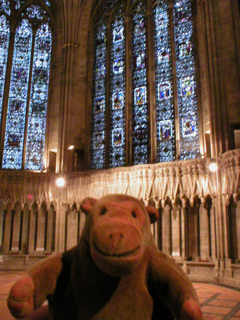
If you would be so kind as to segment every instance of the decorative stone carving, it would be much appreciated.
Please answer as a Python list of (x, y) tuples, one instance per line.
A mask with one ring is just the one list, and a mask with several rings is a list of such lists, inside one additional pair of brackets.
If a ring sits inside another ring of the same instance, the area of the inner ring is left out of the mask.
[[(76, 242), (84, 224), (85, 215), (79, 212), (79, 205), (84, 197), (89, 196), (100, 198), (105, 194), (115, 192), (137, 196), (146, 204), (151, 204), (160, 210), (160, 219), (152, 228), (156, 243), (166, 252), (178, 260), (185, 259), (185, 269), (189, 271), (187, 259), (193, 258), (197, 261), (221, 260), (224, 255), (235, 262), (240, 260), (240, 254), (235, 247), (235, 241), (231, 241), (231, 230), (238, 218), (239, 194), (239, 175), (240, 151), (225, 153), (218, 161), (221, 169), (218, 179), (218, 186), (215, 182), (216, 175), (209, 172), (207, 159), (200, 159), (143, 165), (105, 170), (65, 174), (66, 184), (61, 190), (55, 186), (55, 175), (50, 173), (12, 172), (0, 171), (0, 195), (2, 220), (0, 218), (0, 232), (3, 236), (4, 243), (0, 244), (0, 251), (6, 255), (10, 254), (9, 250), (12, 239), (11, 222), (17, 202), (21, 211), (25, 210), (24, 219), (29, 219), (29, 229), (26, 223), (20, 226), (21, 222), (14, 224), (17, 229), (16, 234), (20, 234), (20, 227), (25, 230), (24, 241), (13, 246), (17, 248), (24, 247), (21, 253), (34, 255), (40, 247), (46, 249), (38, 253), (51, 254), (52, 250), (63, 250)], [(37, 215), (43, 203), (45, 204), (42, 226), (47, 222), (47, 229), (42, 228), (42, 235), (39, 239), (36, 231)], [(229, 240), (223, 244), (221, 234), (228, 234)], [(68, 241), (72, 231), (74, 225), (74, 242)], [(231, 275), (231, 264), (229, 265), (226, 274)], [(214, 271), (216, 275), (220, 274), (216, 267)], [(46, 234), (46, 243), (42, 242)], [(57, 230), (54, 234), (53, 224)], [(75, 229), (74, 223), (78, 224)]]

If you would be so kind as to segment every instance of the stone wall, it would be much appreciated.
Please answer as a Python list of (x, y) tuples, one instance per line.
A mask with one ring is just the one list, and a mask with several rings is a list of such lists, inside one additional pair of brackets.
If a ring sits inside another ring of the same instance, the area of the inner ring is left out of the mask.
[(211, 160), (207, 158), (194, 160), (127, 167), (98, 171), (90, 171), (65, 174), (66, 184), (63, 188), (57, 188), (55, 182), (58, 175), (46, 173), (14, 172), (0, 171), (0, 269), (23, 269), (44, 256), (69, 249), (77, 243), (84, 225), (85, 217), (80, 210), (80, 204), (84, 197), (89, 196), (99, 198), (108, 193), (120, 193), (132, 195), (140, 199), (146, 204), (154, 205), (159, 209), (160, 219), (151, 227), (156, 243), (161, 250), (175, 259), (193, 279), (216, 280), (233, 284), (240, 284), (240, 162), (240, 148), (224, 154), (217, 159), (218, 167), (218, 172), (210, 172), (209, 167)]

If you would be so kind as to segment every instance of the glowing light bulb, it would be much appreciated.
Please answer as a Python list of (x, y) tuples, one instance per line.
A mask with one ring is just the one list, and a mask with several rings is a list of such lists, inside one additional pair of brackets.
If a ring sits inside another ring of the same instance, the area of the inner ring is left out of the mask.
[(58, 187), (63, 187), (65, 184), (65, 179), (61, 177), (59, 177), (58, 179), (57, 177), (56, 183)]
[(218, 168), (217, 163), (213, 162), (211, 164), (210, 162), (209, 169), (211, 172), (216, 172)]

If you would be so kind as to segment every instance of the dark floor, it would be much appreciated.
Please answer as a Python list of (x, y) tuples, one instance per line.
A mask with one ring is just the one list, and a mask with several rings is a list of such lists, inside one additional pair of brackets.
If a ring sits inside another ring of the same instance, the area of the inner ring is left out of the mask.
[[(240, 291), (232, 289), (217, 285), (204, 283), (194, 283), (194, 286), (198, 295), (202, 308), (205, 320), (240, 320)], [(0, 272), (0, 320), (10, 320), (14, 319), (10, 314), (7, 308), (6, 301), (7, 296), (10, 289), (13, 283), (21, 276), (22, 272)]]

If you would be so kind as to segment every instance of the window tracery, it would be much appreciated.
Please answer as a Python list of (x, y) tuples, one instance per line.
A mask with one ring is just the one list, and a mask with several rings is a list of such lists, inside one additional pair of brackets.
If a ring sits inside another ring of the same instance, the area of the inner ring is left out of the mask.
[(7, 63), (8, 51), (10, 35), (10, 27), (7, 19), (6, 16), (2, 15), (1, 17), (0, 15), (0, 120), (1, 122), (2, 107), (4, 91), (6, 72)]
[[(123, 166), (130, 164), (143, 164), (151, 161), (160, 162), (172, 161), (178, 158), (185, 160), (199, 157), (199, 138), (195, 60), (194, 51), (192, 0), (176, 0), (172, 2), (163, 0), (151, 1), (109, 1), (105, 0), (101, 3), (104, 10), (99, 13), (102, 22), (109, 26), (109, 33), (105, 33), (106, 43), (112, 38), (112, 43), (106, 47), (104, 67), (99, 59), (100, 65), (94, 64), (94, 73), (100, 68), (104, 69), (105, 78), (104, 113), (104, 130), (92, 130), (92, 141), (96, 141), (96, 136), (102, 131), (101, 150), (91, 149), (91, 168), (99, 168)], [(123, 16), (120, 26), (114, 26), (114, 19), (118, 19), (118, 9), (121, 5), (123, 9)], [(154, 84), (155, 97), (149, 92), (151, 83)], [(119, 37), (121, 45), (114, 46), (114, 39)], [(131, 85), (127, 86), (126, 76), (131, 78)], [(97, 49), (96, 31), (94, 52), (96, 56)], [(96, 119), (97, 115), (93, 107), (92, 119)], [(149, 71), (150, 65), (154, 65), (154, 72)], [(93, 82), (96, 87), (97, 79), (93, 75)], [(113, 111), (115, 105), (119, 107), (118, 112)], [(107, 57), (110, 57), (110, 67), (107, 63)], [(131, 32), (124, 32), (127, 27)], [(130, 127), (132, 132), (127, 133)], [(115, 84), (117, 79), (119, 87)], [(109, 71), (110, 77), (106, 77)]]
[(135, 8), (132, 18), (132, 95), (133, 99), (132, 106), (132, 119), (133, 123), (132, 127), (133, 145), (132, 143), (133, 164), (143, 164), (148, 162), (149, 154), (149, 133), (148, 112), (149, 114), (148, 105), (147, 74), (147, 51), (146, 18), (146, 10), (143, 3), (139, 2)]
[(125, 79), (125, 71), (126, 67), (125, 58), (125, 34), (124, 17), (123, 13), (121, 9), (119, 9), (112, 23), (111, 29), (112, 31), (111, 39), (110, 76), (110, 137), (110, 150), (109, 154), (110, 156), (109, 163), (110, 167), (124, 166), (125, 162), (125, 92), (126, 88)]
[(8, 0), (1, 0), (0, 3), (0, 12), (3, 12), (7, 14), (8, 15), (10, 15), (11, 12), (10, 7), (10, 1)]
[(170, 27), (168, 6), (164, 1), (159, 1), (154, 9), (154, 47), (155, 69), (155, 86), (156, 104), (157, 150), (157, 161), (160, 162), (170, 161), (174, 160), (176, 156), (175, 147), (175, 117), (173, 99), (173, 80), (172, 59), (170, 35)]
[(94, 72), (93, 76), (94, 80), (93, 90), (92, 125), (92, 140), (91, 144), (92, 148), (92, 153), (91, 158), (92, 168), (99, 169), (105, 167), (106, 163), (106, 136), (106, 85), (107, 75), (106, 71), (107, 67), (107, 28), (106, 23), (101, 19), (99, 23), (95, 29), (95, 47), (94, 68)]
[(38, 29), (36, 34), (34, 55), (33, 64), (32, 81), (30, 98), (29, 113), (27, 142), (25, 168), (31, 170), (38, 170), (42, 167), (43, 161), (43, 155), (45, 139), (42, 133), (46, 131), (46, 118), (49, 82), (51, 56), (52, 34), (49, 24), (45, 23)]
[(178, 107), (180, 131), (180, 158), (184, 160), (185, 159), (196, 158), (200, 156), (199, 148), (198, 115), (197, 104), (196, 81), (196, 72), (194, 54), (193, 31), (192, 9), (190, 0), (183, 0), (181, 1), (176, 1), (174, 5), (173, 15), (174, 17), (174, 31), (176, 51), (176, 67), (178, 94)]
[(24, 137), (27, 103), (28, 87), (30, 68), (32, 40), (32, 30), (28, 20), (23, 20), (16, 31), (14, 52), (13, 55), (13, 63), (11, 77), (9, 100), (8, 110), (6, 124), (5, 139), (3, 159), (3, 169), (22, 169), (22, 156)]
[[(2, 169), (18, 169), (43, 170), (43, 156), (45, 140), (47, 106), (52, 42), (52, 34), (50, 18), (41, 1), (32, 3), (32, 1), (12, 0), (9, 1), (3, 0), (0, 3), (0, 20), (1, 36), (0, 49), (3, 54), (0, 59), (0, 107), (6, 109), (6, 118), (2, 120), (2, 124), (5, 128), (5, 133), (1, 140), (3, 143), (3, 152)], [(15, 11), (13, 13), (16, 18), (17, 24), (12, 20), (11, 28), (16, 31), (10, 35), (10, 26), (6, 14), (11, 14), (10, 7)], [(4, 88), (5, 84), (5, 80), (8, 75), (9, 79), (9, 88)], [(46, 0), (44, 2), (51, 11), (51, 2)], [(7, 70), (7, 60), (10, 60), (11, 69)], [(12, 48), (7, 46), (12, 36)], [(3, 99), (5, 94), (5, 106)]]

